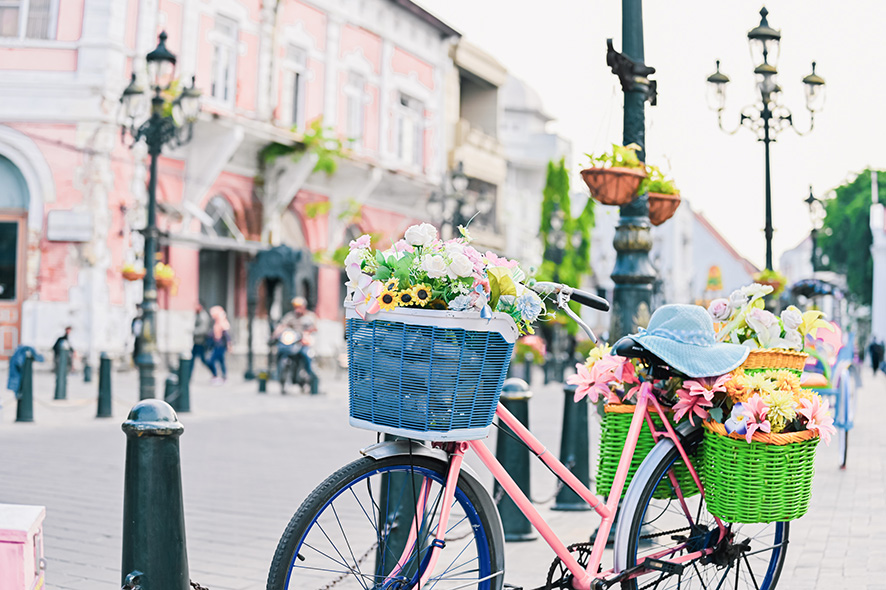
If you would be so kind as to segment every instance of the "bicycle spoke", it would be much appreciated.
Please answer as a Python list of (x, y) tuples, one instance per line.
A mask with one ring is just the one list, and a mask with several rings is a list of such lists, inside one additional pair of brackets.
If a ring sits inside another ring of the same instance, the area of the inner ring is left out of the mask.
[(759, 586), (753, 573), (753, 571), (747, 558), (748, 554), (743, 554), (742, 557), (745, 561), (749, 573), (752, 581), (756, 590), (760, 590)]

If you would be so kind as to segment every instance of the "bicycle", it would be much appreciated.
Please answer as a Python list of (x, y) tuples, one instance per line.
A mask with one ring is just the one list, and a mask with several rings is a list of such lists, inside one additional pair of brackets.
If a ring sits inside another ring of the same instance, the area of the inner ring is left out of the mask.
[[(691, 461), (701, 450), (702, 428), (685, 421), (674, 427), (650, 386), (641, 389), (608, 501), (598, 498), (499, 403), (494, 414), (559, 478), (602, 517), (595, 543), (566, 543), (559, 538), (478, 436), (470, 440), (439, 440), (425, 444), (414, 440), (385, 440), (360, 451), (364, 456), (332, 474), (309, 495), (290, 521), (278, 545), (269, 573), (267, 589), (310, 588), (342, 588), (402, 590), (416, 588), (500, 590), (506, 586), (502, 525), (493, 498), (463, 461), (467, 451), (473, 451), (557, 555), (542, 589), (565, 588), (600, 590), (615, 586), (637, 590), (675, 588), (774, 588), (780, 575), (789, 534), (789, 523), (746, 525), (724, 522), (706, 511), (702, 484)], [(561, 284), (539, 283), (532, 288), (556, 297), (557, 305), (594, 338), (593, 333), (567, 305), (570, 300), (607, 312), (607, 301)], [(644, 422), (649, 426), (657, 443), (634, 475), (619, 507), (629, 467)], [(615, 352), (641, 358), (660, 376), (670, 371), (653, 355), (640, 346), (624, 346)], [(613, 567), (603, 570), (603, 552), (618, 511)], [(673, 471), (683, 462), (700, 494), (682, 490)], [(658, 416), (664, 429), (655, 426), (652, 416)]]

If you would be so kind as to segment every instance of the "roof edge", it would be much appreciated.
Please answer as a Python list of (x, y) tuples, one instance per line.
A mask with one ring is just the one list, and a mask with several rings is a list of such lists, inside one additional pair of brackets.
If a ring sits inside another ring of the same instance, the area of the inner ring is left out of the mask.
[(439, 31), (442, 37), (446, 38), (451, 37), (456, 37), (460, 38), (462, 34), (422, 7), (410, 0), (391, 0), (392, 2)]

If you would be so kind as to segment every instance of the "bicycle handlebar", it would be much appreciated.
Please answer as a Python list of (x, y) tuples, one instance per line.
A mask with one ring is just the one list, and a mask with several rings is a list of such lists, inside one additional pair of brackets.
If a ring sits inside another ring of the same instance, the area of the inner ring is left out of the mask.
[(558, 294), (562, 291), (567, 290), (570, 299), (591, 308), (606, 312), (610, 310), (610, 305), (608, 301), (593, 294), (558, 283), (548, 282), (536, 282), (532, 287), (536, 292), (543, 295)]

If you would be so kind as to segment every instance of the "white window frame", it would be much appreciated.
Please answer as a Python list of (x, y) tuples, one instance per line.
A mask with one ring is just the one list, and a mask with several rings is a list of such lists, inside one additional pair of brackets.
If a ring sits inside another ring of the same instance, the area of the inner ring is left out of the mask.
[[(218, 103), (232, 107), (236, 104), (237, 75), (237, 63), (239, 55), (239, 22), (235, 19), (218, 13), (215, 18), (215, 24), (209, 36), (213, 49), (211, 83), (210, 94), (211, 98)], [(219, 32), (218, 27), (219, 22), (229, 25), (232, 35)], [(227, 68), (223, 68), (220, 56), (222, 51), (228, 51), (228, 59)], [(219, 81), (224, 77), (224, 86), (219, 85)]]
[(365, 109), (369, 99), (366, 89), (367, 81), (366, 77), (358, 72), (351, 71), (347, 73), (347, 79), (343, 90), (345, 96), (346, 112), (345, 129), (347, 137), (352, 140), (355, 146), (362, 146), (365, 132)]
[[(424, 132), (425, 128), (424, 113), (424, 103), (417, 99), (403, 92), (399, 92), (397, 102), (395, 106), (395, 134), (396, 156), (404, 165), (412, 168), (423, 169), (424, 151)], [(405, 141), (404, 132), (408, 132), (411, 137), (410, 141)]]
[(18, 17), (18, 22), (16, 35), (12, 36), (0, 36), (0, 42), (13, 39), (22, 40), (54, 40), (57, 38), (58, 5), (59, 0), (49, 0), (49, 6), (50, 18), (47, 27), (46, 35), (42, 37), (31, 37), (27, 36), (28, 21), (30, 14), (31, 3), (35, 0), (0, 0), (0, 7), (7, 8), (18, 7), (19, 12)]
[(283, 121), (300, 130), (304, 130), (306, 117), (305, 109), (306, 101), (306, 82), (308, 75), (307, 61), (309, 52), (301, 46), (291, 44), (287, 46), (286, 56), (283, 62), (283, 103), (284, 111)]

